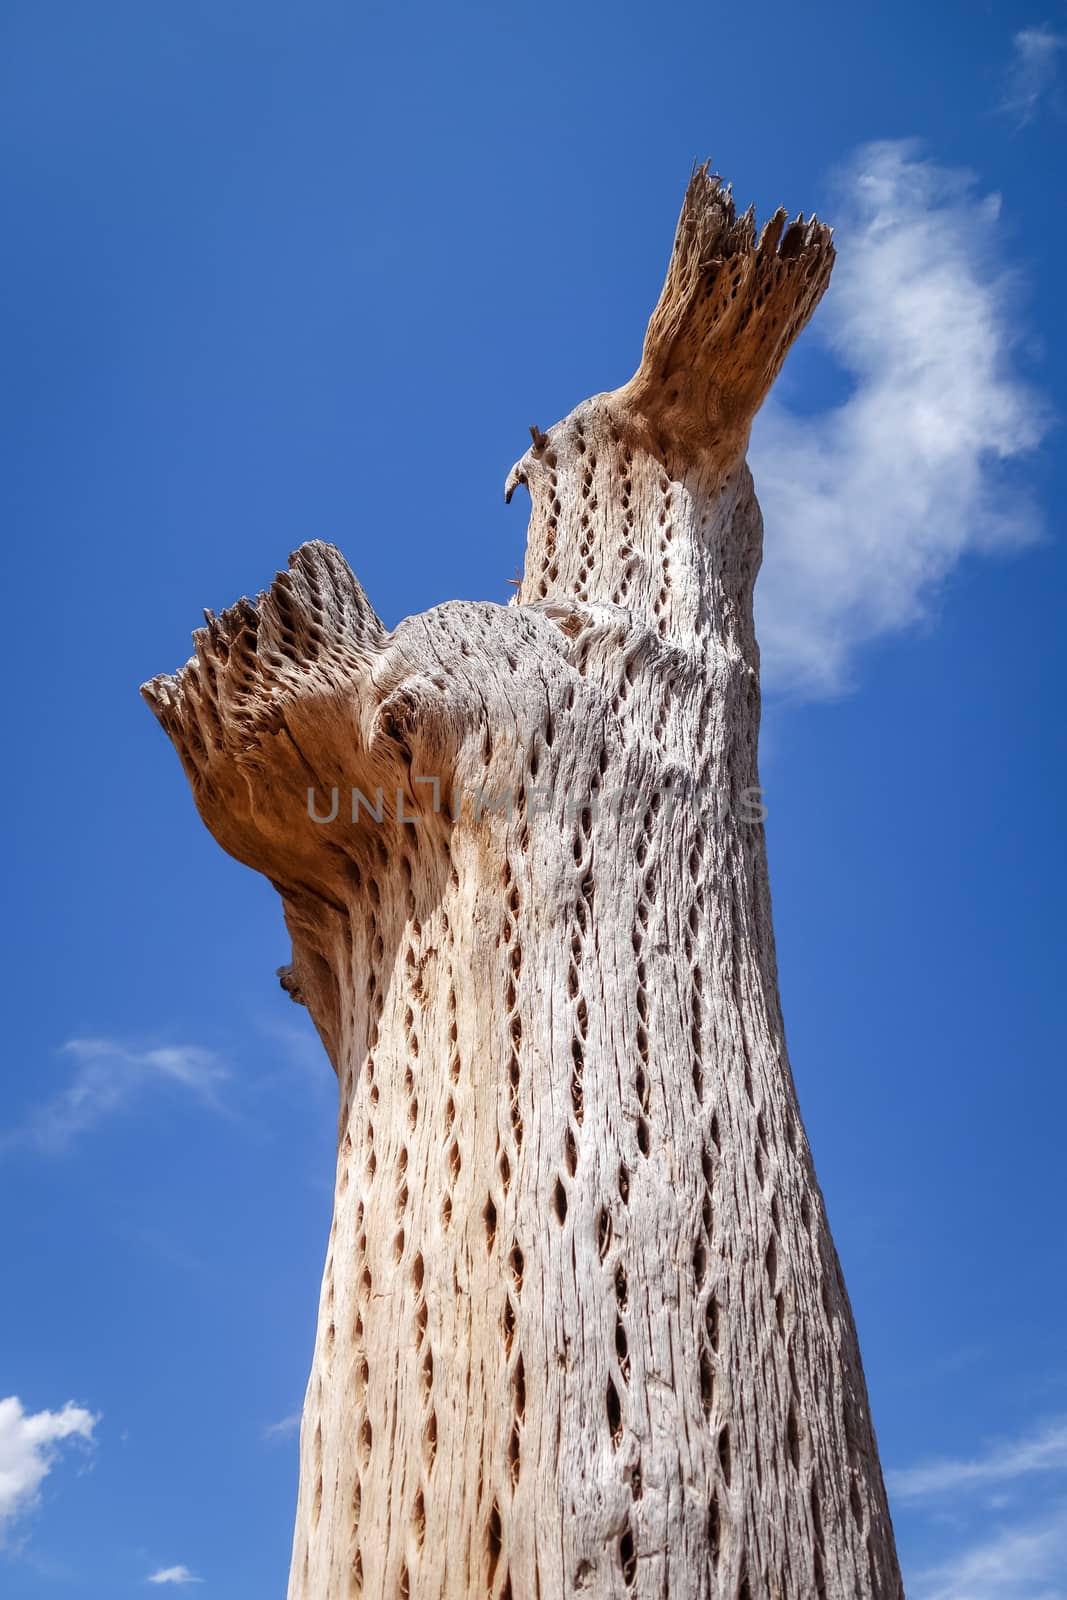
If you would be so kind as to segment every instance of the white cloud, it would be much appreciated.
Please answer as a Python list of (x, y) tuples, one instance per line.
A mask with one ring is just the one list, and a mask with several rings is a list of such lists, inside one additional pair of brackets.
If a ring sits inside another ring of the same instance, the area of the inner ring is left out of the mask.
[(1067, 1507), (1059, 1507), (1053, 1516), (1021, 1528), (1007, 1528), (965, 1549), (949, 1561), (919, 1573), (909, 1582), (907, 1590), (910, 1600), (1067, 1600)]
[(967, 554), (1022, 547), (1040, 531), (1030, 503), (1003, 483), (1003, 468), (1037, 446), (1045, 430), (1044, 408), (1016, 371), (1014, 353), (1020, 325), (1019, 283), (1004, 269), (999, 196), (975, 197), (973, 176), (922, 160), (913, 141), (863, 146), (844, 175), (843, 210), (836, 233), (839, 260), (816, 326), (853, 386), (842, 404), (814, 414), (795, 414), (773, 395), (756, 421), (750, 457), (765, 518), (767, 552), (755, 599), (766, 683), (773, 688), (803, 695), (834, 694), (847, 686), (854, 653), (866, 642), (914, 624), (926, 615), (939, 584)]
[[(900, 1534), (907, 1518), (925, 1512), (934, 1528), (954, 1530), (959, 1546), (953, 1554), (910, 1574), (906, 1589), (911, 1600), (1067, 1600), (1067, 1505), (1064, 1494), (1067, 1465), (1067, 1417), (1056, 1417), (1016, 1439), (999, 1441), (972, 1457), (935, 1460), (886, 1474)], [(1015, 1486), (1024, 1478), (1027, 1482), (1024, 1497)]]
[(203, 1580), (191, 1573), (185, 1565), (178, 1565), (161, 1569), (147, 1577), (146, 1582), (153, 1584), (175, 1584), (179, 1585), (203, 1582)]
[(0, 1147), (29, 1143), (49, 1152), (60, 1153), (82, 1134), (107, 1117), (124, 1111), (143, 1090), (153, 1084), (170, 1083), (190, 1092), (215, 1110), (221, 1109), (216, 1093), (229, 1074), (225, 1066), (212, 1052), (193, 1045), (136, 1048), (112, 1038), (85, 1038), (68, 1040), (62, 1048), (76, 1063), (73, 1077), (62, 1091), (33, 1110), (25, 1124), (0, 1141)]
[(970, 1459), (944, 1459), (888, 1473), (887, 1482), (895, 1500), (927, 1498), (979, 1486), (1004, 1483), (1031, 1473), (1067, 1470), (1067, 1418), (1056, 1418), (1030, 1436), (1014, 1441), (1001, 1442), (981, 1456)]
[(302, 1415), (298, 1412), (289, 1415), (267, 1426), (263, 1435), (265, 1439), (272, 1439), (289, 1436), (299, 1431)]
[(1013, 59), (1008, 73), (1007, 86), (1001, 109), (1016, 117), (1022, 125), (1032, 121), (1042, 101), (1056, 85), (1060, 53), (1067, 45), (1067, 35), (1055, 33), (1047, 24), (1025, 27), (1012, 37)]
[(69, 1401), (60, 1411), (25, 1412), (18, 1397), (0, 1398), (0, 1543), (14, 1518), (34, 1507), (42, 1482), (54, 1466), (62, 1443), (73, 1438), (90, 1441), (99, 1417)]

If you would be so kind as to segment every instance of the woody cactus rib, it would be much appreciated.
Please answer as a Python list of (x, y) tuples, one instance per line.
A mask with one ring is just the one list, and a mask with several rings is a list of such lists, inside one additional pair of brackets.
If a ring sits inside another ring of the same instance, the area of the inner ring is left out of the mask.
[(450, 602), (387, 632), (336, 550), (305, 544), (266, 593), (207, 620), (190, 664), (143, 691), (178, 749), (204, 821), (229, 853), (268, 876), (281, 893), (294, 951), (284, 984), (308, 1006), (340, 1081), (335, 1201), (303, 1428), (290, 1600), (368, 1596), (718, 1600), (903, 1594), (851, 1313), (800, 1118), (780, 1018), (756, 760), (760, 689), (751, 603), (763, 528), (744, 454), (751, 419), (827, 283), (834, 255), (827, 227), (777, 214), (760, 235), (704, 167), (690, 181), (667, 278), (635, 378), (540, 433), (507, 480), (532, 496), (527, 558), (516, 604)]

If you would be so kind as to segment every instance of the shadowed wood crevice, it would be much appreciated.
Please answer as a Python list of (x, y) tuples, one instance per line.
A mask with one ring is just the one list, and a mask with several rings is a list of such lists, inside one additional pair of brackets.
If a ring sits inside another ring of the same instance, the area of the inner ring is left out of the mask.
[(515, 604), (448, 602), (387, 632), (336, 549), (305, 544), (264, 593), (207, 620), (188, 666), (143, 691), (180, 754), (200, 813), (220, 844), (279, 888), (294, 949), (282, 984), (310, 1010), (340, 1081), (335, 1201), (304, 1420), (290, 1599), (616, 1597), (901, 1596), (900, 1579), (852, 1319), (796, 1102), (779, 1009), (756, 760), (760, 694), (752, 606), (763, 528), (744, 454), (752, 418), (826, 284), (834, 256), (828, 228), (778, 213), (761, 233), (704, 167), (690, 181), (667, 278), (634, 379), (539, 432), (507, 481), (532, 496), (525, 570)]

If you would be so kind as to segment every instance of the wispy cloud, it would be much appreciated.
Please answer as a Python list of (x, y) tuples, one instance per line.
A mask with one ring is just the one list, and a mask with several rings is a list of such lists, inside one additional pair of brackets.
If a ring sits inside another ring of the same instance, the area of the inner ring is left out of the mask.
[(4, 1541), (5, 1533), (15, 1519), (33, 1508), (44, 1480), (55, 1464), (62, 1445), (72, 1439), (90, 1441), (100, 1417), (70, 1401), (59, 1411), (26, 1412), (16, 1396), (0, 1399), (0, 1546)]
[(168, 1584), (180, 1585), (204, 1582), (201, 1578), (195, 1576), (185, 1565), (177, 1565), (160, 1569), (147, 1577), (146, 1582), (157, 1585)]
[(226, 1067), (213, 1052), (191, 1045), (138, 1048), (113, 1038), (94, 1037), (68, 1040), (62, 1048), (75, 1064), (71, 1080), (60, 1092), (34, 1109), (23, 1125), (0, 1140), (0, 1151), (6, 1146), (30, 1144), (50, 1153), (60, 1153), (101, 1121), (123, 1112), (151, 1085), (169, 1084), (194, 1095), (200, 1102), (218, 1111), (221, 1107), (217, 1091), (229, 1075)]
[[(972, 1456), (934, 1460), (886, 1474), (900, 1535), (923, 1527), (914, 1518), (926, 1514), (926, 1528), (935, 1528), (940, 1539), (949, 1529), (957, 1547), (950, 1555), (910, 1572), (907, 1590), (910, 1600), (1067, 1600), (1067, 1417), (1055, 1417), (1014, 1439), (1001, 1440)], [(1018, 1489), (1022, 1480), (1026, 1480), (1025, 1499)]]
[(1058, 78), (1061, 52), (1067, 47), (1067, 35), (1055, 32), (1047, 23), (1027, 27), (1014, 34), (1012, 42), (1013, 57), (1008, 73), (1006, 89), (1000, 108), (1015, 118), (1022, 126), (1034, 119), (1043, 100), (1055, 89)]
[(924, 1498), (943, 1495), (960, 1489), (1004, 1483), (1032, 1473), (1067, 1470), (1067, 1418), (1056, 1418), (1032, 1434), (1019, 1440), (1001, 1442), (982, 1455), (968, 1459), (942, 1459), (887, 1474), (888, 1486), (897, 1500)]
[(1002, 1529), (990, 1537), (981, 1539), (946, 1562), (916, 1574), (907, 1587), (910, 1600), (1067, 1600), (1067, 1506), (1059, 1506), (1051, 1517), (1019, 1527)]
[(830, 409), (800, 416), (774, 395), (758, 417), (750, 455), (766, 524), (767, 554), (756, 597), (765, 679), (772, 688), (813, 697), (846, 689), (856, 652), (867, 642), (914, 624), (927, 615), (939, 585), (968, 553), (1016, 549), (1038, 536), (1040, 522), (1024, 494), (1004, 480), (1004, 469), (1037, 446), (1047, 426), (1042, 404), (1018, 373), (1016, 350), (1021, 321), (1019, 283), (1005, 265), (998, 195), (976, 196), (973, 176), (923, 160), (914, 141), (865, 145), (844, 174), (835, 277), (815, 325), (852, 385), (846, 400)]
[(289, 1436), (299, 1431), (302, 1415), (298, 1412), (289, 1415), (265, 1427), (263, 1431), (264, 1439), (270, 1440)]

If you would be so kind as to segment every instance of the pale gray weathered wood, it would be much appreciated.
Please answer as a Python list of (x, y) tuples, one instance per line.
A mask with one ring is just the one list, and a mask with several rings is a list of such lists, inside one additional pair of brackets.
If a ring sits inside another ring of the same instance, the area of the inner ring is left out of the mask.
[[(305, 544), (265, 593), (207, 621), (188, 666), (144, 691), (179, 751), (204, 820), (222, 845), (280, 889), (294, 949), (286, 986), (307, 1004), (340, 1080), (336, 1195), (304, 1421), (290, 1600), (484, 1596), (499, 1600), (901, 1596), (900, 1577), (852, 1318), (796, 1102), (779, 1008), (756, 759), (760, 691), (751, 604), (763, 529), (744, 455), (751, 419), (828, 281), (834, 252), (825, 226), (777, 214), (761, 235), (704, 168), (690, 182), (666, 283), (633, 381), (586, 402), (533, 443), (508, 479), (532, 496), (527, 561), (516, 605), (452, 602), (386, 631), (338, 552)], [(350, 820), (353, 787), (373, 802), (382, 787), (382, 822)]]

